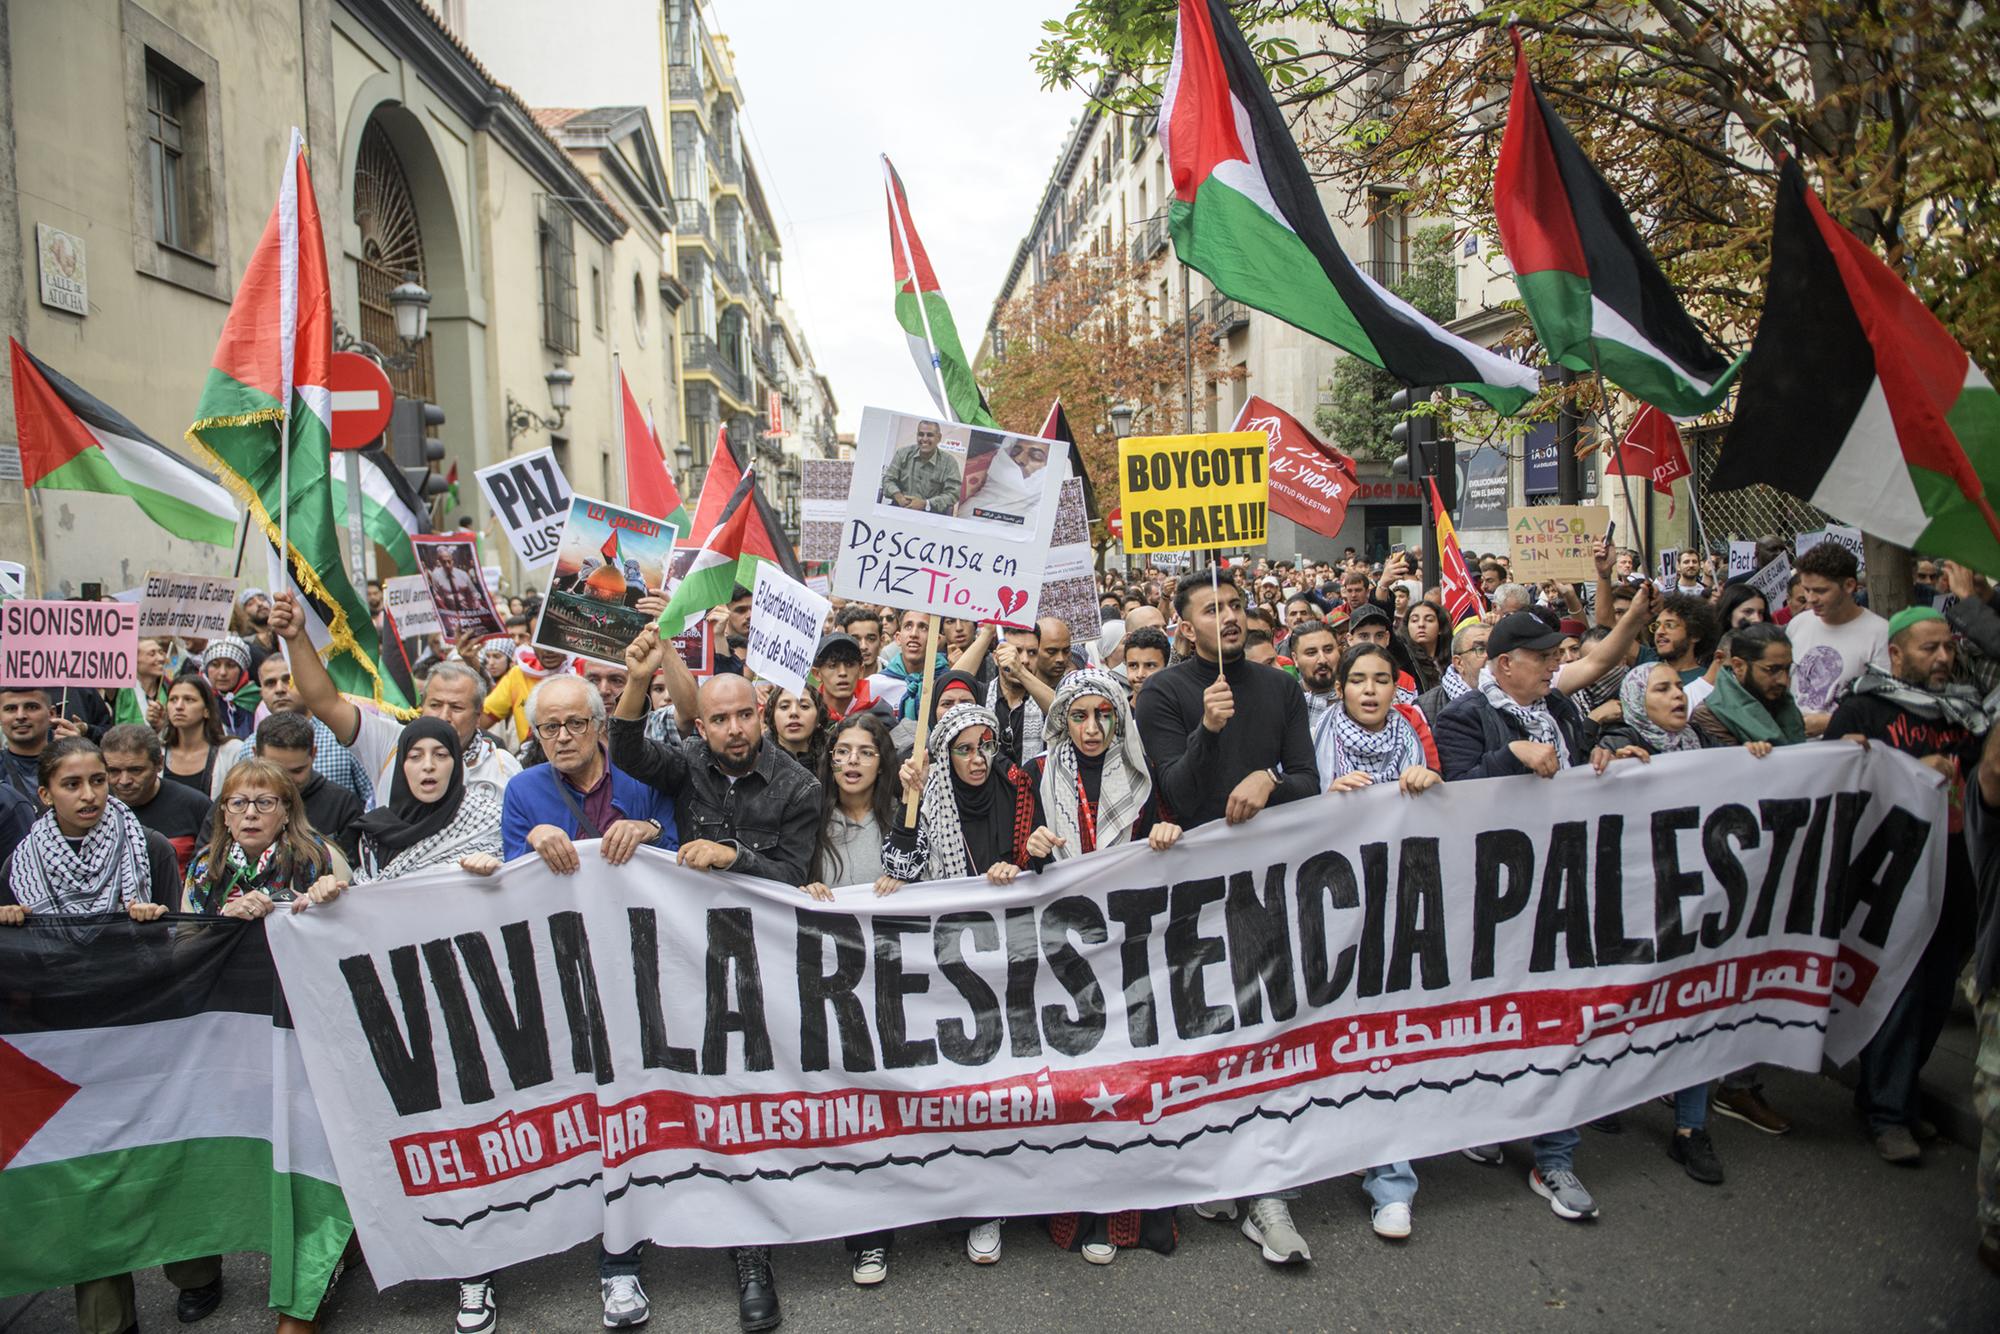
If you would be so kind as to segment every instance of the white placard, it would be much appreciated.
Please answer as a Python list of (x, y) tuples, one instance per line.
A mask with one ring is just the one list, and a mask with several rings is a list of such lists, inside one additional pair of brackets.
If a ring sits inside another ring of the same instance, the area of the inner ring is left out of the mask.
[(475, 475), (487, 503), (505, 531), (513, 549), (525, 568), (537, 568), (554, 560), (573, 493), (550, 447), (479, 469)]
[(1793, 567), (1789, 559), (1782, 552), (1747, 579), (1748, 584), (1763, 595), (1770, 610), (1775, 611), (1785, 603)]
[(981, 622), (1033, 623), (1063, 481), (1069, 476), (1067, 444), (867, 407), (857, 437), (857, 454), (833, 581), (834, 596)]
[(1733, 578), (1754, 573), (1756, 569), (1756, 542), (1750, 541), (1732, 540), (1729, 545), (1728, 577)]
[(138, 606), (138, 634), (142, 637), (169, 636), (208, 639), (229, 634), (239, 581), (235, 578), (148, 571)]
[(803, 692), (820, 635), (831, 608), (830, 600), (790, 577), (771, 562), (759, 563), (749, 622), (745, 665), (753, 676), (774, 683), (793, 693)]
[(383, 606), (390, 615), (399, 634), (406, 638), (442, 633), (442, 626), (427, 581), (421, 573), (389, 578), (383, 582)]

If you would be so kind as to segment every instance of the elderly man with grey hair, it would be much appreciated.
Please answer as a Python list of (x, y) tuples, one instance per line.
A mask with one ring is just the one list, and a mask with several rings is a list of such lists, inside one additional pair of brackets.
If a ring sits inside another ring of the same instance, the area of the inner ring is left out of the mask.
[[(331, 729), (335, 740), (350, 749), (365, 771), (374, 774), (374, 804), (384, 804), (391, 789), (391, 772), (403, 724), (377, 710), (362, 707), (341, 693), (305, 634), (304, 622), (292, 594), (282, 591), (273, 601), (269, 625), (285, 644), (296, 693), (308, 711)], [(487, 781), (502, 789), (522, 770), (518, 760), (479, 731), (478, 723), (489, 686), (481, 672), (460, 660), (438, 662), (424, 682), (420, 711), (450, 723), (462, 745), (466, 781)]]
[(1508, 582), (1500, 585), (1494, 592), (1491, 599), (1491, 611), (1493, 623), (1512, 612), (1529, 610), (1532, 605), (1532, 594), (1528, 587), (1520, 583)]

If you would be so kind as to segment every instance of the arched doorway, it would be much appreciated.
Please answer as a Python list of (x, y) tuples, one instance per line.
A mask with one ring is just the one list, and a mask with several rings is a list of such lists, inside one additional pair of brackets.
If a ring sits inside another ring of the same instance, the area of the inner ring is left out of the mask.
[[(362, 239), (361, 256), (357, 262), (360, 336), (386, 353), (402, 353), (388, 296), (391, 290), (412, 275), (419, 284), (429, 287), (417, 209), (402, 163), (381, 123), (371, 118), (364, 131), (356, 166), (353, 193), (354, 220)], [(417, 347), (411, 365), (387, 372), (398, 394), (426, 401), (435, 399), (432, 345), (428, 339)]]

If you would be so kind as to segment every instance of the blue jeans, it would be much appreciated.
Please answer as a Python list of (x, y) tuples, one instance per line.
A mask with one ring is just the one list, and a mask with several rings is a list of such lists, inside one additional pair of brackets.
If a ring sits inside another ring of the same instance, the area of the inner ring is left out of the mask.
[(645, 1242), (638, 1243), (623, 1253), (610, 1253), (601, 1242), (598, 1260), (598, 1272), (601, 1281), (617, 1277), (639, 1277)]
[(1703, 1130), (1707, 1124), (1709, 1109), (1709, 1086), (1706, 1083), (1681, 1090), (1674, 1095), (1675, 1130)]
[(1363, 1175), (1363, 1186), (1376, 1210), (1393, 1203), (1410, 1204), (1418, 1190), (1418, 1177), (1408, 1160), (1393, 1163), (1369, 1168)]
[(1537, 1169), (1544, 1173), (1573, 1170), (1574, 1151), (1581, 1138), (1579, 1130), (1571, 1128), (1534, 1137), (1530, 1143)]

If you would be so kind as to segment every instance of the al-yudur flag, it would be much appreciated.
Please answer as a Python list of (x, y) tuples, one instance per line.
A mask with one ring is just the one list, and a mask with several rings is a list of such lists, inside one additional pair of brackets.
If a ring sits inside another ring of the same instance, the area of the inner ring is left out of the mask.
[(64, 377), (10, 338), (12, 383), (24, 486), (45, 489), (127, 495), (149, 519), (174, 537), (224, 548), (234, 546), (239, 509), (232, 495), (212, 477), (158, 444), (120, 413)]
[(333, 512), (330, 479), (330, 367), (332, 347), (332, 315), (325, 245), (300, 132), (295, 127), (276, 205), (238, 287), (187, 439), (248, 510), (249, 517), (274, 545), (280, 540), (281, 520), (288, 530), (290, 579), (311, 604), (310, 611), (325, 627), (324, 643), (314, 637), (340, 690), (400, 709), (407, 704), (392, 684), (385, 684), (378, 670), (379, 642), (365, 602), (350, 584), (343, 561), (344, 533)]
[(1459, 387), (1508, 414), (1523, 407), (1539, 389), (1539, 372), (1446, 331), (1356, 267), (1341, 250), (1291, 133), (1223, 0), (1180, 0), (1177, 35), (1159, 117), (1160, 136), (1174, 186), (1168, 214), (1177, 257), (1207, 276), (1218, 290), (1354, 354), (1414, 385)]
[(1830, 217), (1793, 159), (1781, 163), (1765, 306), (1742, 376), (1742, 386), (1710, 485), (1722, 490), (1763, 481), (1885, 540), (2000, 575), (2000, 525), (1988, 498), (1988, 485), (2000, 481), (2000, 399), (1987, 377), (1901, 279), (1858, 238)]
[(1654, 260), (1621, 203), (1533, 84), (1519, 30), (1510, 29), (1517, 59), (1510, 108), (1494, 181), (1494, 206), (1502, 243), (1525, 307), (1549, 358), (1577, 372), (1601, 370), (1604, 377), (1635, 397), (1675, 415), (1692, 416), (1714, 409), (1725, 395), (1736, 367), (1705, 341)]
[(31, 916), (21, 927), (0, 929), (0, 1203), (8, 1237), (0, 1249), (0, 1298), (184, 1260), (247, 1251), (270, 1256), (269, 1306), (303, 1319), (314, 1315), (353, 1228), (260, 923), (176, 916), (141, 925), (120, 914), (112, 917)]
[(999, 429), (984, 402), (926, 250), (916, 232), (902, 184), (886, 154), (882, 158), (887, 196), (895, 291), (895, 314), (909, 341), (911, 353), (939, 411), (962, 423)]

